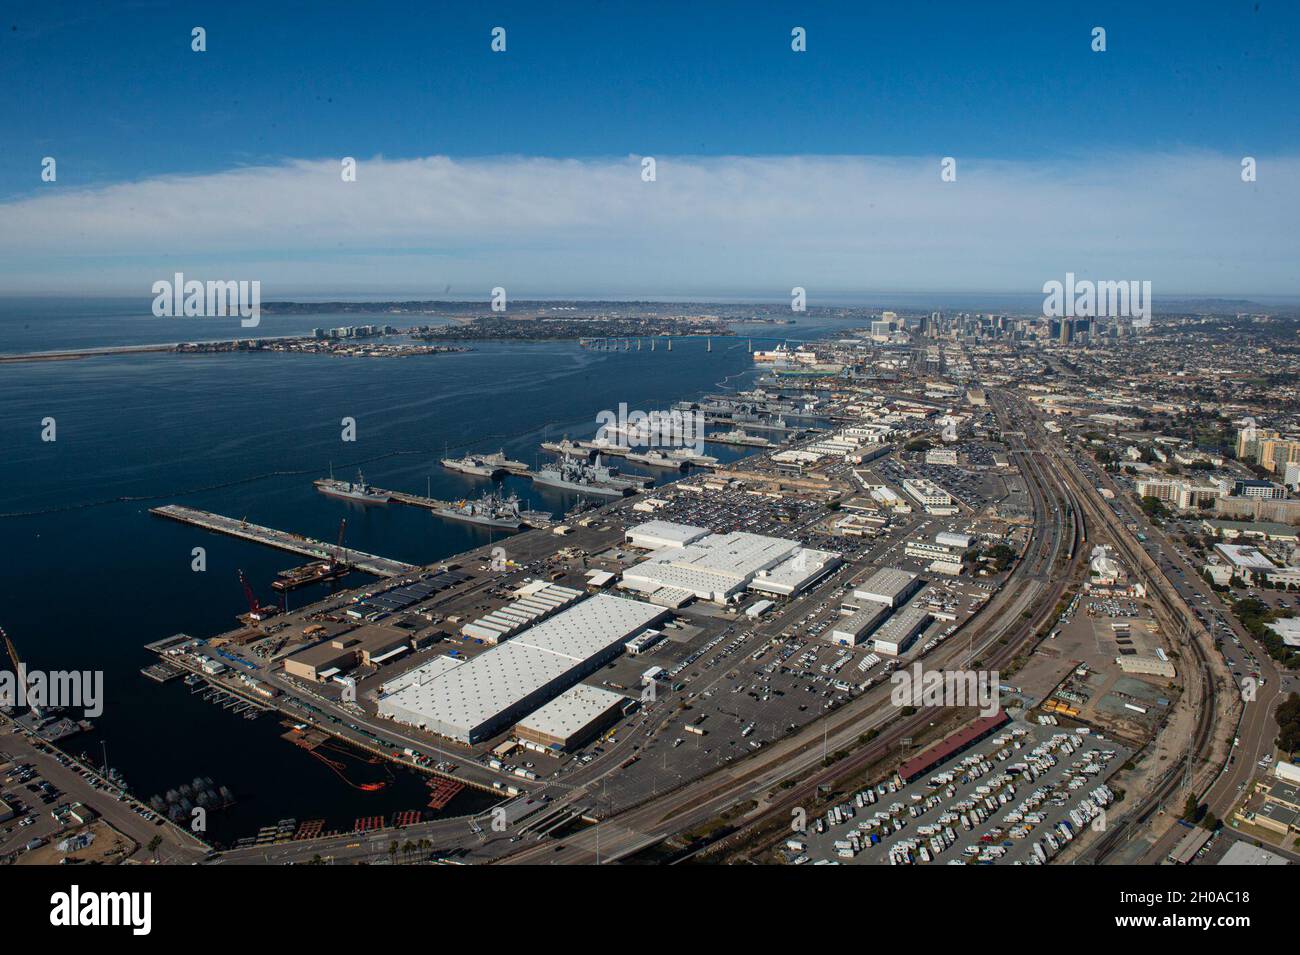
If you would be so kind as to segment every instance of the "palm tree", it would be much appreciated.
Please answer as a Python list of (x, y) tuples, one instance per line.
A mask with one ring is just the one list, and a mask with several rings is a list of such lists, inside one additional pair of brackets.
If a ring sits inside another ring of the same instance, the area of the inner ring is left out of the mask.
[(392, 863), (395, 864), (396, 856), (399, 849), (399, 843), (395, 840), (391, 842), (388, 850)]
[(147, 851), (151, 852), (153, 856), (153, 860), (156, 864), (158, 851), (163, 842), (162, 836), (155, 834), (146, 846)]

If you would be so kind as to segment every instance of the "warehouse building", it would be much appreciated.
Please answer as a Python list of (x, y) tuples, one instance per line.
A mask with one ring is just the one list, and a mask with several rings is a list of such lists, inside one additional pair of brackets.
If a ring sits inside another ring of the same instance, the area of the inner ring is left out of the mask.
[(885, 603), (873, 602), (865, 607), (847, 616), (842, 617), (832, 626), (829, 637), (833, 644), (852, 647), (857, 646), (874, 632), (891, 612), (891, 607)]
[(794, 554), (773, 568), (762, 570), (755, 574), (749, 586), (749, 590), (774, 596), (789, 598), (803, 591), (842, 564), (842, 557), (837, 553), (801, 547)]
[(1175, 676), (1175, 668), (1173, 663), (1165, 657), (1125, 654), (1114, 658), (1122, 672), (1130, 674), (1156, 676), (1172, 680)]
[(466, 663), (466, 659), (445, 655), (439, 655), (389, 680), (381, 685), (380, 693), (381, 697), (394, 693), (410, 685), (417, 685), (429, 682), (449, 670)]
[(875, 572), (870, 578), (855, 589), (854, 594), (858, 599), (886, 605), (891, 608), (896, 608), (904, 603), (922, 587), (924, 580), (917, 574), (895, 568), (884, 568)]
[(899, 611), (874, 633), (872, 640), (872, 649), (877, 653), (898, 656), (904, 653), (928, 627), (933, 618), (929, 610), (923, 606), (913, 603)]
[(619, 719), (627, 698), (617, 693), (578, 683), (520, 721), (515, 732), (521, 740), (537, 744), (551, 750), (568, 751), (582, 745)]
[(626, 542), (632, 546), (653, 550), (666, 547), (681, 548), (710, 535), (710, 531), (706, 528), (681, 524), (660, 520), (653, 520), (626, 530)]
[(367, 625), (340, 634), (291, 655), (284, 662), (285, 673), (307, 680), (323, 682), (363, 664), (381, 664), (411, 649), (411, 635), (379, 626)]
[(1218, 865), (1290, 865), (1289, 860), (1278, 854), (1263, 848), (1255, 846), (1245, 841), (1236, 841), (1216, 864)]
[[(743, 532), (707, 535), (682, 545), (662, 547), (643, 561), (625, 570), (620, 586), (644, 594), (651, 602), (680, 607), (683, 598), (728, 603), (750, 587), (772, 595), (791, 596), (826, 574), (842, 561), (838, 554), (805, 548), (795, 541)], [(650, 522), (658, 526), (650, 540), (664, 540), (674, 535), (665, 528), (682, 527), (688, 532), (676, 535), (681, 539), (689, 537), (696, 529), (664, 522)], [(638, 528), (629, 532), (629, 539), (637, 535)]]
[(518, 599), (505, 606), (461, 627), (461, 634), (469, 638), (478, 639), (490, 644), (497, 644), (529, 626), (551, 615), (580, 598), (583, 592), (544, 581), (534, 581), (516, 590), (513, 595)]
[(409, 683), (379, 698), (379, 715), (470, 744), (486, 739), (564, 691), (623, 651), (624, 642), (668, 616), (662, 607), (600, 593), (578, 603), (472, 659), (423, 682)]

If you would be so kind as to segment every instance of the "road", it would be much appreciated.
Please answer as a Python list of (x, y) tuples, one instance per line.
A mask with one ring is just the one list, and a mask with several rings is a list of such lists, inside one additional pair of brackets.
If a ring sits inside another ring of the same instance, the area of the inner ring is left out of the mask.
[(208, 851), (208, 847), (183, 829), (169, 823), (157, 825), (136, 814), (135, 808), (149, 808), (131, 799), (119, 801), (113, 793), (95, 787), (81, 772), (90, 772), (93, 778), (99, 778), (94, 769), (73, 760), (66, 766), (59, 762), (54, 752), (39, 750), (34, 739), (6, 717), (0, 717), (0, 724), (5, 734), (0, 739), (0, 748), (9, 753), (15, 761), (32, 764), (42, 778), (48, 781), (64, 794), (59, 802), (80, 802), (89, 807), (114, 828), (141, 847), (131, 858), (137, 862), (154, 860), (155, 854), (147, 852), (145, 848), (155, 836), (161, 837), (162, 843), (155, 857), (159, 863), (190, 864), (201, 860)]

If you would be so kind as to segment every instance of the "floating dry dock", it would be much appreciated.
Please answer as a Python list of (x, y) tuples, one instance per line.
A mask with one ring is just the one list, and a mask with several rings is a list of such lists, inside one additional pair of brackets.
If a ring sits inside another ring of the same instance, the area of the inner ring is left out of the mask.
[[(318, 540), (192, 508), (174, 504), (152, 508), (149, 513), (220, 533), (318, 559), (331, 559), (338, 548)], [(347, 548), (347, 562), (354, 568), (379, 577), (390, 577), (418, 570), (416, 566)]]

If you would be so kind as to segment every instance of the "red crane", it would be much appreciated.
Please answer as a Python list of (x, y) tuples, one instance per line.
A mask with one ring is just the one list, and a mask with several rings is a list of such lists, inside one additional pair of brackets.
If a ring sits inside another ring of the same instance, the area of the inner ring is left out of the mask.
[(242, 569), (238, 570), (238, 577), (242, 586), (246, 600), (248, 603), (250, 610), (249, 616), (251, 620), (261, 620), (266, 613), (255, 596), (250, 586)]

